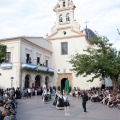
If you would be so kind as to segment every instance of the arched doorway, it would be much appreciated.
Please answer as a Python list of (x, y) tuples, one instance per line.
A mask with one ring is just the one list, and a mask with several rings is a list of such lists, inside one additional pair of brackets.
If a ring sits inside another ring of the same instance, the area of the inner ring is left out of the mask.
[(61, 92), (62, 92), (64, 88), (65, 90), (65, 82), (67, 79), (68, 78), (63, 78), (61, 81)]
[(46, 88), (48, 89), (48, 84), (49, 78), (50, 77), (46, 76), (45, 81)]
[(30, 75), (29, 74), (25, 76), (25, 82), (24, 86), (25, 88), (29, 88), (30, 86), (29, 87), (30, 81), (29, 83)]
[(41, 86), (40, 81), (41, 78), (40, 75), (37, 75), (35, 78), (35, 88), (37, 88)]

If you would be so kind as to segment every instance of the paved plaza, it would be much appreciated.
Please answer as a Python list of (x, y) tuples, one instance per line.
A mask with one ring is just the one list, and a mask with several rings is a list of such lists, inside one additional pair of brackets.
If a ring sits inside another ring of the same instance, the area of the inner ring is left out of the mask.
[(18, 101), (17, 116), (17, 120), (120, 120), (120, 110), (116, 108), (110, 108), (106, 106), (101, 104), (102, 103), (95, 103), (88, 101), (87, 106), (87, 113), (84, 113), (83, 110), (81, 103), (81, 99), (72, 97), (71, 95), (70, 100), (70, 116), (65, 116), (64, 111), (65, 110), (58, 110), (52, 105), (53, 101), (53, 100), (48, 103), (49, 104), (44, 104), (42, 101), (42, 97), (40, 96), (35, 96), (31, 98), (26, 98), (22, 100), (23, 99), (16, 100)]

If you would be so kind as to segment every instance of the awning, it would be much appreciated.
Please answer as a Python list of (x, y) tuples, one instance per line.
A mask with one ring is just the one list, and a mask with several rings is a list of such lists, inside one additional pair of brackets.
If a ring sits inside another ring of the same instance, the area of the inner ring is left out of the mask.
[(50, 68), (48, 68), (48, 72), (54, 72), (54, 69)]
[(48, 67), (41, 66), (37, 66), (37, 70), (47, 71), (48, 69)]
[(22, 63), (22, 68), (27, 68), (36, 69), (37, 67), (37, 65), (25, 63)]
[(35, 64), (22, 63), (22, 68), (25, 68), (39, 70), (53, 73), (54, 71), (54, 69), (53, 68), (49, 68), (44, 66), (33, 65)]
[(8, 62), (9, 63), (2, 63), (0, 67), (0, 68), (5, 69), (11, 69), (12, 67), (12, 63)]

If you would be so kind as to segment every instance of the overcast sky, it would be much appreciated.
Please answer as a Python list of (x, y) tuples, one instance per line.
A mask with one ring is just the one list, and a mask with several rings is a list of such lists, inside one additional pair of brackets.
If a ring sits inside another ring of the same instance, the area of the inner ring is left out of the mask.
[[(56, 21), (56, 15), (53, 11), (54, 6), (56, 5), (59, 0), (0, 0), (0, 39), (5, 38), (21, 36), (25, 35), (26, 36), (36, 36), (45, 37), (47, 33), (50, 34), (50, 30)], [(109, 38), (110, 42), (114, 43), (114, 45), (118, 50), (120, 47), (120, 37), (118, 34), (117, 29), (119, 29), (120, 31), (120, 0), (73, 0), (74, 4), (76, 5), (75, 14), (75, 18), (76, 20), (81, 26), (80, 30), (84, 29), (86, 25), (85, 20), (89, 22), (87, 26), (94, 31), (98, 31), (99, 35), (105, 36)]]

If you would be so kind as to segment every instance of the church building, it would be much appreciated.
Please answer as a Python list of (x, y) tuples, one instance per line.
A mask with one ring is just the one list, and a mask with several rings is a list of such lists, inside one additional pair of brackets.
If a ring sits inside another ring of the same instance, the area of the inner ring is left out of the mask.
[[(99, 79), (94, 81), (93, 83), (88, 83), (87, 80), (88, 80), (92, 77), (91, 76), (85, 77), (80, 76), (78, 77), (75, 76), (75, 73), (71, 72), (71, 70), (69, 70), (73, 67), (66, 61), (69, 61), (71, 55), (74, 55), (77, 51), (79, 54), (83, 54), (84, 52), (83, 50), (90, 46), (93, 47), (94, 47), (91, 43), (89, 38), (90, 36), (91, 35), (95, 35), (92, 31), (88, 29), (81, 32), (80, 29), (80, 24), (75, 20), (74, 15), (74, 11), (76, 7), (73, 2), (72, 0), (59, 0), (59, 3), (55, 6), (53, 10), (56, 14), (56, 22), (54, 26), (52, 27), (51, 31), (51, 35), (49, 35), (46, 39), (52, 43), (53, 53), (53, 59), (52, 57), (53, 66), (55, 74), (54, 81), (57, 86), (60, 86), (64, 90), (66, 78), (67, 79), (69, 80), (69, 84), (72, 88), (75, 87), (79, 87), (82, 89), (87, 89), (94, 86), (99, 86), (101, 85), (101, 81), (99, 81)], [(91, 34), (92, 32), (94, 34)]]
[[(72, 0), (58, 0), (58, 2), (53, 9), (56, 15), (56, 20), (55, 24), (52, 28), (51, 30), (51, 34), (46, 37), (45, 39), (41, 37), (25, 37), (25, 36), (14, 38), (5, 39), (1, 39), (0, 42), (1, 44), (5, 44), (7, 47), (8, 59), (9, 57), (8, 63), (2, 63), (0, 67), (0, 86), (1, 88), (3, 83), (7, 86), (7, 81), (9, 87), (20, 87), (25, 88), (30, 87), (34, 87), (46, 85), (47, 88), (51, 86), (61, 87), (61, 90), (65, 89), (65, 83), (67, 79), (71, 88), (78, 87), (81, 89), (88, 89), (91, 87), (98, 86), (98, 87), (102, 85), (104, 83), (98, 79), (94, 80), (91, 84), (91, 82), (87, 82), (87, 80), (91, 79), (91, 76), (83, 77), (82, 76), (76, 77), (74, 72), (71, 71), (72, 67), (72, 66), (68, 61), (70, 60), (70, 56), (76, 54), (76, 53), (83, 54), (85, 49), (88, 47), (94, 47), (91, 43), (90, 38), (96, 35), (95, 34), (92, 30), (91, 30), (86, 27), (84, 30), (80, 31), (80, 24), (75, 20), (74, 16), (74, 12), (76, 7), (73, 2)], [(111, 86), (111, 82), (106, 82), (106, 86), (107, 85)]]

